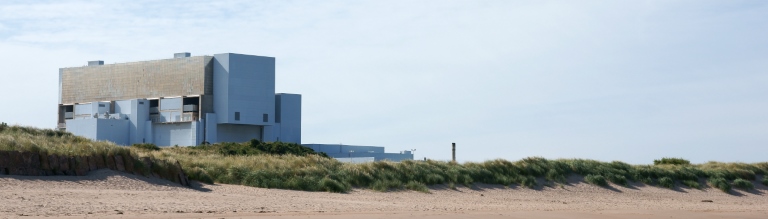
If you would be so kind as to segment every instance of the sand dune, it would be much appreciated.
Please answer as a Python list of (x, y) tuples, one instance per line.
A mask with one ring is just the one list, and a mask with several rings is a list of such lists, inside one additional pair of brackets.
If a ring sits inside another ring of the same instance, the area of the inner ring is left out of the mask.
[(388, 192), (384, 193), (361, 189), (344, 194), (266, 189), (232, 185), (210, 185), (195, 183), (193, 188), (187, 188), (162, 180), (142, 177), (106, 170), (97, 170), (86, 176), (54, 176), (46, 177), (0, 176), (0, 218), (42, 218), (47, 217), (82, 218), (268, 218), (521, 218), (723, 218), (768, 218), (768, 188), (755, 182), (756, 189), (748, 192), (737, 190), (729, 194), (710, 188), (702, 190), (682, 188), (671, 190), (637, 184), (627, 187), (615, 186), (604, 188), (581, 183), (578, 177), (570, 179), (571, 185), (546, 187), (534, 189), (477, 184), (472, 188), (460, 187), (454, 190), (443, 187), (434, 187), (430, 194), (411, 191)]

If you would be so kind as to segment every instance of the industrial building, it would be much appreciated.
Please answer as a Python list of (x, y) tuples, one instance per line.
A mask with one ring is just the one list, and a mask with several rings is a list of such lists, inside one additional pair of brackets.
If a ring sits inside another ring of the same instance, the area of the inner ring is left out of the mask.
[[(255, 138), (264, 141), (277, 141), (301, 144), (301, 94), (275, 93), (275, 58), (271, 57), (227, 53), (210, 56), (192, 56), (188, 53), (176, 53), (173, 58), (156, 60), (111, 64), (106, 64), (102, 61), (90, 61), (87, 66), (64, 68), (59, 69), (59, 83), (58, 128), (93, 140), (110, 141), (120, 145), (130, 145), (140, 143), (150, 143), (160, 146), (192, 146), (204, 143), (233, 142), (245, 142)], [(385, 153), (384, 147), (325, 144), (306, 144), (306, 146), (344, 162), (364, 162), (385, 160), (398, 161), (414, 158), (411, 150), (398, 153)]]
[(357, 163), (379, 161), (387, 160), (392, 161), (413, 160), (413, 155), (412, 151), (407, 150), (396, 153), (385, 153), (385, 148), (378, 146), (361, 146), (353, 145), (331, 144), (304, 144), (303, 146), (311, 148), (317, 152), (324, 152), (329, 156), (335, 158), (340, 161), (345, 162)]
[(297, 94), (275, 93), (275, 58), (271, 57), (227, 53), (210, 56), (192, 56), (188, 53), (176, 53), (173, 58), (168, 59), (112, 64), (106, 64), (102, 61), (90, 61), (86, 67), (59, 68), (59, 83), (58, 128), (89, 139), (110, 141), (120, 145), (129, 145), (139, 143), (152, 143), (159, 146), (192, 146), (204, 143), (231, 142), (244, 142), (252, 139), (301, 143), (301, 96)]

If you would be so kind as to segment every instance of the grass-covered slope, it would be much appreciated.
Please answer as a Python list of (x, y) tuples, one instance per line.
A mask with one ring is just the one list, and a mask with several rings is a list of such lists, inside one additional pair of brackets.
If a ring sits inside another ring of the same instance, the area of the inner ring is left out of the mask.
[[(474, 183), (480, 183), (537, 187), (537, 179), (542, 179), (548, 183), (565, 183), (567, 177), (574, 174), (583, 176), (586, 182), (601, 186), (607, 186), (609, 182), (625, 186), (632, 181), (668, 188), (683, 186), (694, 188), (714, 187), (727, 192), (734, 188), (746, 190), (753, 189), (753, 182), (768, 172), (768, 162), (751, 164), (710, 162), (703, 164), (691, 164), (685, 160), (677, 158), (668, 158), (657, 161), (655, 165), (632, 165), (617, 161), (608, 162), (580, 159), (563, 159), (551, 160), (535, 157), (515, 161), (493, 160), (477, 163), (470, 162), (462, 164), (440, 161), (377, 162), (361, 164), (350, 164), (342, 163), (297, 144), (274, 142), (267, 143), (255, 141), (240, 143), (226, 143), (189, 147), (156, 148), (150, 144), (133, 147), (121, 147), (105, 142), (94, 142), (62, 132), (14, 126), (0, 126), (0, 150), (39, 151), (61, 154), (118, 153), (129, 153), (133, 156), (149, 157), (162, 160), (179, 161), (190, 179), (211, 183), (239, 184), (248, 186), (313, 191), (347, 192), (354, 187), (367, 188), (383, 191), (394, 189), (407, 189), (427, 192), (427, 185), (446, 184), (450, 186), (461, 185), (469, 186)], [(768, 184), (768, 180), (763, 176), (761, 183)]]
[(86, 156), (94, 154), (103, 155), (130, 155), (130, 148), (116, 146), (108, 142), (100, 142), (92, 141), (83, 137), (75, 136), (70, 133), (49, 129), (41, 129), (29, 127), (17, 126), (9, 126), (5, 123), (0, 123), (0, 150), (5, 151), (23, 151), (57, 155), (72, 156)]

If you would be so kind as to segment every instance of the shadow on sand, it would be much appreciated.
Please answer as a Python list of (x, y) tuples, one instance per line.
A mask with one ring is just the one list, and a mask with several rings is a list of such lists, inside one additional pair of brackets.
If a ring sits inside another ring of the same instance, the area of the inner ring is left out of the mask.
[(0, 178), (8, 178), (23, 181), (39, 181), (64, 182), (79, 183), (85, 181), (104, 181), (113, 176), (120, 176), (129, 179), (143, 182), (154, 185), (190, 189), (202, 192), (208, 192), (212, 190), (201, 187), (202, 183), (195, 181), (190, 181), (190, 186), (188, 187), (163, 179), (136, 175), (115, 171), (108, 169), (98, 169), (100, 170), (90, 171), (86, 176), (68, 176), (64, 175), (44, 176), (29, 176), (7, 175), (0, 175)]

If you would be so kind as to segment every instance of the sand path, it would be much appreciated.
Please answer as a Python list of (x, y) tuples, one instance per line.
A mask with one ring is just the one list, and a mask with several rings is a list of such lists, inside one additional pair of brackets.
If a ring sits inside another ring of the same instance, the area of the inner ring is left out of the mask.
[(82, 177), (70, 176), (30, 177), (22, 176), (0, 176), (0, 218), (43, 218), (47, 217), (82, 218), (414, 218), (648, 218), (768, 218), (768, 188), (755, 182), (756, 189), (748, 192), (737, 190), (730, 194), (713, 189), (700, 190), (683, 188), (672, 190), (640, 185), (634, 185), (628, 188), (617, 186), (603, 188), (578, 182), (579, 178), (573, 178), (571, 185), (546, 187), (537, 189), (513, 188), (491, 185), (477, 185), (472, 188), (459, 187), (455, 190), (437, 186), (429, 194), (411, 191), (391, 192), (385, 193), (367, 190), (355, 190), (346, 194), (253, 188), (244, 186), (195, 184), (194, 188), (181, 187), (163, 180), (142, 177), (105, 170), (99, 170)]

